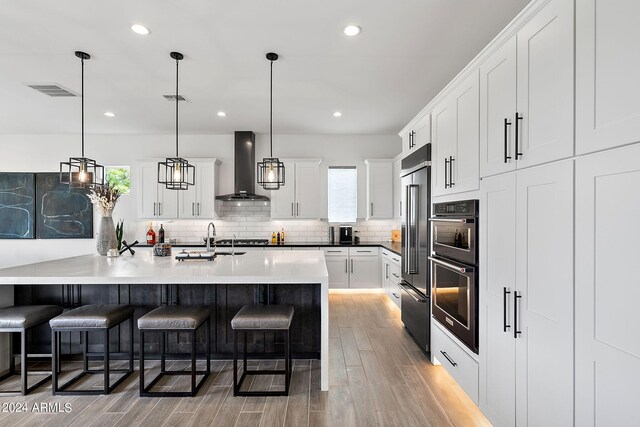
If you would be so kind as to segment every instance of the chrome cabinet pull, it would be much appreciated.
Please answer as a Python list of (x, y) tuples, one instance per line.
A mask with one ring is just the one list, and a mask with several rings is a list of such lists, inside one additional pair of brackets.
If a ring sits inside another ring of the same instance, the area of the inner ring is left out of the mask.
[(292, 217), (296, 216), (294, 214), (294, 204), (292, 201), (291, 206), (291, 215)]
[(195, 204), (196, 203), (192, 202), (192, 216), (195, 216)]
[(352, 258), (351, 260), (351, 271), (352, 275), (354, 271), (354, 263)]
[(154, 217), (157, 216), (156, 213), (156, 202), (154, 202), (153, 205), (153, 215)]
[(348, 273), (348, 261), (349, 260), (345, 259), (345, 273)]
[(296, 216), (299, 216), (299, 202), (296, 202)]
[(453, 181), (452, 173), (453, 167), (453, 163), (455, 160), (456, 159), (452, 156), (449, 156), (449, 188), (453, 187), (455, 184)]

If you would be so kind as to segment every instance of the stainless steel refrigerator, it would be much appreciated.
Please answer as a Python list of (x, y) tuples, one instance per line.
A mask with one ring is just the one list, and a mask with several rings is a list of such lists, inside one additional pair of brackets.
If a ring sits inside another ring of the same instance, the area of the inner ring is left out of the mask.
[(431, 204), (431, 144), (427, 144), (402, 160), (402, 170), (401, 174), (402, 188), (402, 199), (404, 215), (402, 222), (402, 278), (401, 317), (405, 327), (410, 333), (421, 349), (427, 353), (430, 349), (430, 265), (428, 258), (430, 251), (430, 228), (429, 223)]

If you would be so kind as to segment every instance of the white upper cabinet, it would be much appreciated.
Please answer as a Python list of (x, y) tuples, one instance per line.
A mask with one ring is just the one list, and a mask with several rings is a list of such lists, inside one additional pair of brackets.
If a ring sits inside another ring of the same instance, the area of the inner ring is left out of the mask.
[(480, 176), (486, 176), (573, 156), (573, 8), (571, 0), (551, 0), (516, 33), (485, 60), (480, 67)]
[(158, 184), (158, 162), (161, 159), (137, 161), (137, 172), (138, 182), (136, 186), (138, 209), (138, 217), (145, 219), (173, 219), (178, 217), (178, 190), (168, 190), (165, 186)]
[(581, 0), (576, 2), (576, 147), (577, 155), (640, 141), (640, 86), (638, 82), (638, 74), (640, 70), (640, 26), (638, 22), (640, 15), (640, 3), (636, 0), (611, 0), (595, 2), (597, 0)]
[(576, 161), (576, 258), (575, 262), (576, 280), (575, 314), (576, 382), (576, 426), (627, 426), (638, 425), (638, 413), (640, 374), (640, 336), (637, 329), (640, 289), (636, 266), (640, 257), (640, 232), (634, 221), (640, 217), (640, 200), (637, 196), (640, 185), (640, 143), (581, 158)]
[(574, 25), (573, 0), (551, 0), (517, 32), (517, 113), (513, 117), (515, 137), (514, 157), (519, 167), (530, 166), (572, 156), (574, 152), (573, 148), (574, 56)]
[(195, 185), (186, 190), (178, 191), (179, 195), (178, 212), (179, 218), (200, 218), (204, 219), (217, 217), (219, 214), (217, 208), (221, 202), (216, 202), (215, 198), (218, 193), (219, 182), (218, 177), (218, 169), (221, 162), (215, 159), (199, 159), (192, 162), (195, 167)]
[(402, 136), (402, 157), (405, 157), (417, 149), (431, 142), (431, 114), (426, 114), (426, 115), (417, 120), (413, 125), (406, 129)]
[(396, 219), (401, 219), (404, 217), (403, 210), (402, 189), (400, 173), (401, 175), (401, 166), (402, 160), (399, 158), (393, 162), (393, 177), (392, 181), (393, 185), (393, 217)]
[(315, 159), (303, 160), (283, 159), (285, 166), (285, 185), (278, 190), (272, 190), (269, 195), (271, 202), (271, 217), (279, 219), (316, 219), (322, 217), (321, 200), (320, 193), (321, 189), (320, 178), (320, 159)]
[(367, 183), (367, 210), (366, 219), (389, 219), (393, 217), (393, 190), (393, 160), (365, 159)]
[(452, 91), (433, 111), (433, 153), (432, 161), (434, 188), (434, 196), (456, 193), (478, 189), (479, 183), (479, 73), (476, 69), (457, 85)]

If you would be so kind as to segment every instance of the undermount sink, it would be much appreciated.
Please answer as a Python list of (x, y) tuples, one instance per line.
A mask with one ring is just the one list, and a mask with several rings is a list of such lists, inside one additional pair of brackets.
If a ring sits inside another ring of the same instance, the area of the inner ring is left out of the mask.
[(236, 251), (233, 253), (229, 251), (217, 251), (215, 252), (216, 256), (220, 256), (237, 255), (242, 255), (246, 254), (246, 252), (238, 251)]

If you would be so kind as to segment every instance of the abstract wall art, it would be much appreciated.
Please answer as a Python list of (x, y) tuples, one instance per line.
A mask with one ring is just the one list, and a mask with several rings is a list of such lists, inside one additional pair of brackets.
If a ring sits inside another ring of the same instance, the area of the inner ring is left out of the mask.
[(31, 239), (35, 237), (35, 175), (32, 173), (0, 173), (0, 239)]

